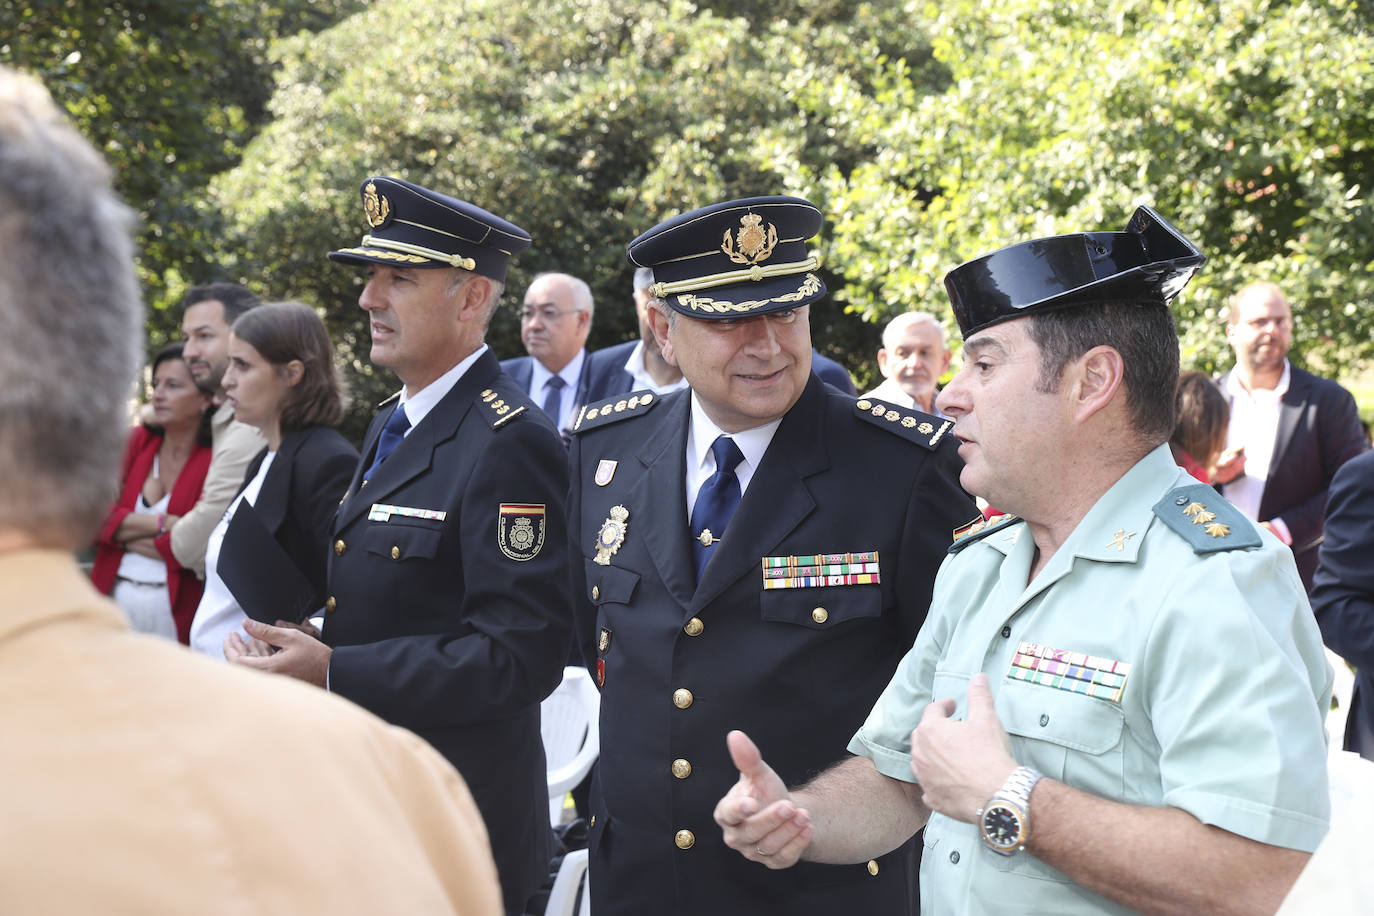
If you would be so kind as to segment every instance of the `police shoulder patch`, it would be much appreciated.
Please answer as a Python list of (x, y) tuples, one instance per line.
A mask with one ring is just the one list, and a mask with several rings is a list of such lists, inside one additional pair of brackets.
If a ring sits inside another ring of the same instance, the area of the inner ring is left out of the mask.
[(1153, 508), (1154, 513), (1170, 528), (1191, 545), (1196, 553), (1203, 554), (1225, 550), (1257, 548), (1262, 542), (1255, 525), (1208, 485), (1197, 483), (1176, 488), (1168, 492)]
[(653, 392), (647, 389), (621, 395), (581, 407), (573, 423), (572, 432), (575, 434), (635, 416), (642, 416), (658, 404), (661, 398)]
[(876, 398), (862, 397), (855, 402), (856, 414), (868, 422), (888, 430), (929, 450), (934, 450), (939, 442), (953, 425), (953, 421), (928, 414), (918, 410), (902, 407)]
[(997, 531), (1021, 520), (1018, 516), (1007, 514), (999, 514), (985, 520), (980, 516), (953, 532), (953, 542), (948, 549), (949, 553), (953, 554)]
[(526, 411), (526, 405), (511, 403), (492, 388), (486, 388), (479, 395), (477, 403), (486, 415), (493, 429), (499, 428)]

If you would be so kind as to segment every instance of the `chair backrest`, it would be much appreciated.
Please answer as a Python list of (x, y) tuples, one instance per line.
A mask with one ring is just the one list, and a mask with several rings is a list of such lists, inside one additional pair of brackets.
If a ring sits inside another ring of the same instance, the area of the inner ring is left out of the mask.
[(584, 779), (592, 767), (599, 753), (599, 694), (586, 669), (579, 667), (566, 667), (561, 685), (541, 705), (541, 732), (546, 754), (551, 825), (561, 823), (564, 796)]
[(543, 916), (590, 916), (590, 885), (587, 874), (588, 852), (585, 848), (568, 852), (564, 858), (551, 890)]

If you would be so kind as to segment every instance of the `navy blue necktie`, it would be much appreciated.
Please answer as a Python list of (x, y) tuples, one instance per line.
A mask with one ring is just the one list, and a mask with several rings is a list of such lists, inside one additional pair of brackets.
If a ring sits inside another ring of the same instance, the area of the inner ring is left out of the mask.
[(369, 480), (375, 473), (381, 464), (400, 443), (404, 437), (405, 432), (410, 426), (410, 421), (405, 412), (403, 405), (398, 405), (386, 422), (380, 435), (373, 462), (364, 475), (364, 481)]
[(703, 571), (741, 499), (741, 490), (734, 469), (744, 457), (732, 438), (722, 435), (715, 440), (711, 447), (716, 463), (716, 471), (700, 489), (691, 514), (690, 528), (694, 541), (693, 546), (696, 574), (699, 582)]
[(555, 426), (559, 426), (561, 407), (561, 390), (566, 384), (560, 376), (554, 374), (545, 382), (546, 394), (542, 409), (552, 420)]

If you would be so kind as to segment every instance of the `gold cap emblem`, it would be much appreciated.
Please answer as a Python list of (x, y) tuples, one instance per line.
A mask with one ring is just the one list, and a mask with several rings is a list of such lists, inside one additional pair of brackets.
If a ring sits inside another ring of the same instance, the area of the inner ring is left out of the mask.
[(767, 259), (778, 242), (776, 227), (771, 223), (763, 224), (761, 215), (747, 212), (741, 219), (741, 226), (733, 237), (729, 230), (725, 231), (721, 249), (733, 263), (755, 265)]
[(368, 225), (374, 228), (382, 226), (390, 216), (391, 211), (388, 198), (378, 195), (375, 182), (368, 182), (364, 189), (363, 202)]

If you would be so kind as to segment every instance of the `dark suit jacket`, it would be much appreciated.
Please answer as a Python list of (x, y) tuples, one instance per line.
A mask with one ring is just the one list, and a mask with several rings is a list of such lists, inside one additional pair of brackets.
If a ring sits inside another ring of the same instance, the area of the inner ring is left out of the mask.
[[(1338, 384), (1291, 366), (1289, 388), (1282, 398), (1274, 451), (1259, 508), (1258, 520), (1262, 522), (1281, 517), (1293, 536), (1293, 554), (1305, 587), (1311, 591), (1322, 532), (1327, 493), (1338, 467), (1368, 448), (1353, 396)], [(1229, 373), (1220, 380), (1224, 393)]]
[[(320, 608), (326, 599), (326, 571), (330, 529), (339, 500), (347, 488), (358, 459), (357, 451), (337, 430), (319, 425), (285, 434), (252, 509), (309, 584), (310, 592), (299, 597), (305, 613)], [(218, 564), (222, 576), (227, 565), (250, 569), (260, 568), (259, 555), (271, 546), (241, 540), (233, 536), (239, 529), (231, 527), (221, 547)], [(250, 462), (245, 475), (245, 485), (256, 476), (269, 450), (265, 448)], [(243, 596), (235, 595), (243, 606)]]
[[(623, 368), (639, 340), (633, 340), (589, 353), (584, 367), (583, 376), (587, 379), (586, 398), (578, 404), (588, 404), (634, 390), (635, 378)], [(812, 355), (812, 371), (828, 384), (845, 394), (854, 395), (858, 392), (847, 370), (838, 363), (825, 357), (813, 348)], [(529, 374), (527, 369), (525, 377), (525, 385), (528, 389)]]
[[(592, 353), (585, 353), (582, 369), (573, 392), (572, 416), (575, 417), (580, 406), (609, 395), (600, 395), (595, 392), (606, 387), (606, 370), (603, 366), (594, 377), (593, 368)], [(533, 357), (527, 355), (500, 361), (500, 368), (514, 380), (522, 392), (528, 392), (533, 372)], [(597, 389), (591, 388), (594, 382)], [(539, 399), (534, 399), (537, 406)]]
[(487, 351), (397, 447), (366, 484), (360, 487), (360, 471), (372, 462), (379, 433), (395, 405), (382, 408), (368, 430), (359, 467), (335, 521), (329, 576), (333, 610), (327, 614), (323, 637), (334, 649), (329, 669), (330, 689), (428, 740), (461, 772), (485, 818), (509, 913), (517, 913), (548, 873), (551, 840), (539, 704), (559, 684), (568, 654), (571, 613), (567, 584), (565, 500), (568, 477), (566, 452), (552, 424)]
[(1374, 451), (1352, 459), (1336, 473), (1330, 492), (1325, 523), (1325, 537), (1319, 552), (1320, 559), (1310, 600), (1326, 645), (1357, 668), (1354, 697), (1347, 721), (1345, 748), (1374, 761), (1374, 746), (1361, 741), (1361, 733), (1374, 736), (1374, 567), (1369, 546), (1374, 542)]
[[(879, 860), (876, 877), (865, 866), (802, 865), (774, 872), (725, 847), (711, 810), (737, 778), (724, 742), (730, 728), (745, 729), (783, 779), (792, 786), (847, 756), (846, 748), (925, 619), (934, 579), (955, 528), (978, 517), (976, 506), (956, 483), (960, 464), (947, 422), (907, 410), (877, 419), (813, 376), (798, 403), (784, 417), (699, 585), (695, 582), (685, 497), (685, 446), (690, 413), (689, 391), (672, 393), (603, 426), (584, 426), (572, 436), (572, 560), (578, 636), (593, 676), (602, 665), (601, 752), (592, 801), (592, 908), (597, 915), (907, 913), (916, 880), (913, 841)], [(764, 590), (761, 558), (877, 550), (880, 583)], [(598, 534), (616, 506), (627, 510), (626, 535), (606, 566), (596, 562)], [(925, 448), (904, 437), (899, 417), (932, 423)], [(680, 850), (674, 838), (682, 829), (693, 832), (691, 849)], [(686, 688), (694, 696), (686, 709), (675, 705), (675, 692)], [(606, 461), (618, 462), (607, 480)]]

